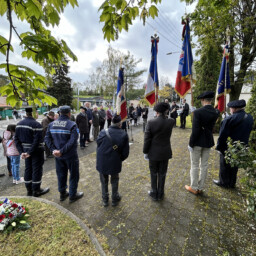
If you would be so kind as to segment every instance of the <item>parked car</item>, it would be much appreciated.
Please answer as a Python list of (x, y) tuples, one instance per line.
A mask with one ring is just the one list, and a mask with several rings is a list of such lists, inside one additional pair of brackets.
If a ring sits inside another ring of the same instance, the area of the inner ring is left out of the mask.
[(55, 114), (58, 113), (59, 109), (60, 108), (54, 108), (50, 109), (50, 111), (47, 111), (43, 113), (44, 116), (48, 116), (46, 115), (51, 111), (55, 113)]
[(24, 119), (22, 118), (26, 117), (26, 113), (24, 109), (19, 109), (21, 110), (17, 110), (18, 114), (18, 118)]

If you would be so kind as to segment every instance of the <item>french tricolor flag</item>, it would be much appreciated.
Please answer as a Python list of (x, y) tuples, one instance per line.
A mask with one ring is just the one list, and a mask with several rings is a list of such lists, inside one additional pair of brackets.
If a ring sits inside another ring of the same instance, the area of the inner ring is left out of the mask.
[(156, 103), (158, 95), (157, 95), (159, 84), (158, 80), (157, 61), (157, 43), (159, 42), (159, 38), (155, 38), (151, 37), (152, 46), (151, 49), (151, 59), (149, 71), (145, 93), (145, 97), (147, 101), (148, 101), (150, 105), (154, 105)]
[(121, 119), (122, 121), (126, 119), (127, 117), (127, 107), (125, 95), (124, 88), (124, 78), (123, 71), (124, 69), (120, 67), (119, 72), (118, 80), (117, 85), (117, 95), (116, 106), (117, 114), (121, 116)]

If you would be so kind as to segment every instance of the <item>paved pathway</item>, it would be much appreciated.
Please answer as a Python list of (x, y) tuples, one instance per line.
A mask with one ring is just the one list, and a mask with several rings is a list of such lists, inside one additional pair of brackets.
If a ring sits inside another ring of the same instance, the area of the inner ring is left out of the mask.
[[(134, 135), (134, 142), (130, 148), (130, 155), (123, 165), (123, 170), (120, 176), (120, 192), (123, 196), (119, 206), (104, 208), (101, 204), (100, 183), (98, 174), (95, 168), (96, 152), (92, 153), (80, 158), (80, 177), (79, 190), (86, 192), (84, 198), (72, 204), (59, 202), (59, 195), (57, 191), (57, 181), (53, 162), (47, 167), (52, 169), (44, 174), (42, 187), (51, 185), (51, 192), (42, 197), (58, 203), (71, 211), (94, 230), (104, 243), (103, 248), (109, 248), (111, 255), (169, 255), (173, 256), (188, 255), (203, 255), (207, 256), (224, 255), (256, 255), (256, 223), (249, 219), (246, 213), (238, 180), (238, 188), (234, 190), (228, 190), (217, 187), (212, 183), (212, 179), (218, 177), (218, 155), (212, 150), (209, 163), (209, 172), (206, 191), (202, 196), (195, 196), (185, 191), (184, 185), (189, 183), (189, 174), (190, 162), (187, 147), (188, 140), (191, 130), (182, 130), (175, 128), (171, 139), (174, 156), (170, 161), (167, 174), (165, 199), (161, 202), (154, 202), (147, 196), (147, 192), (150, 188), (150, 178), (148, 164), (143, 158), (142, 150), (143, 142), (143, 132)], [(0, 195), (26, 195), (24, 185), (11, 185), (7, 188), (1, 189), (0, 183)]]

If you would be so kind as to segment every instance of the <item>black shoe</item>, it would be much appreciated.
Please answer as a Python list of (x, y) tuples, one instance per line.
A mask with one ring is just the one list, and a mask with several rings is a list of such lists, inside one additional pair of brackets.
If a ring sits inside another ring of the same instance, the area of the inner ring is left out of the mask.
[(61, 193), (60, 194), (60, 201), (64, 201), (69, 195), (70, 194), (66, 191)]
[(41, 189), (37, 191), (33, 191), (33, 196), (35, 197), (39, 197), (49, 192), (51, 190), (48, 188), (44, 188), (46, 189)]
[(152, 194), (154, 193), (152, 191), (148, 191), (148, 195), (152, 198), (153, 201), (157, 201), (158, 200), (156, 196)]
[(32, 196), (33, 194), (33, 192), (29, 190), (28, 192), (27, 190), (27, 196)]
[(78, 200), (83, 197), (84, 193), (82, 192), (77, 192), (75, 196), (71, 198), (69, 198), (69, 202), (72, 203)]
[(80, 146), (80, 149), (83, 150), (86, 148), (84, 146)]
[(113, 199), (112, 200), (112, 206), (117, 206), (118, 204), (121, 200), (121, 195), (119, 194)]
[(109, 205), (109, 201), (107, 200), (103, 200), (102, 202), (104, 207), (108, 207)]
[(223, 184), (218, 180), (213, 180), (213, 183), (218, 186), (225, 188), (227, 188), (229, 187)]
[(5, 176), (4, 172), (3, 174), (0, 174), (0, 178), (1, 177)]
[(158, 201), (162, 201), (164, 199), (164, 195), (160, 196), (158, 196)]

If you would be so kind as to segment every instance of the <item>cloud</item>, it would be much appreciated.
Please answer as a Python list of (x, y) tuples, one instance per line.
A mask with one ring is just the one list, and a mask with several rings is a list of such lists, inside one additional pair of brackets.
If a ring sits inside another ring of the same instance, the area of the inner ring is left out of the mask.
[[(181, 44), (181, 32), (182, 30), (181, 19), (187, 7), (187, 12), (191, 12), (195, 7), (195, 5), (186, 7), (185, 3), (181, 3), (176, 0), (161, 1), (163, 3), (157, 7), (160, 9), (159, 17), (154, 20), (149, 19), (147, 24), (143, 26), (142, 21), (137, 19), (127, 32), (123, 31), (119, 36), (118, 40), (110, 43), (112, 47), (121, 51), (125, 52), (129, 51), (137, 59), (142, 58), (142, 62), (138, 64), (139, 69), (148, 69), (151, 57), (150, 52), (151, 47), (150, 38), (156, 31), (160, 37), (158, 56), (158, 67), (159, 77), (163, 76), (167, 76), (171, 84), (175, 83), (178, 66), (179, 57), (179, 53), (175, 53), (171, 55), (165, 55), (169, 52), (180, 52)], [(79, 0), (79, 7), (73, 8), (69, 5), (61, 16), (60, 23), (58, 27), (51, 28), (52, 34), (60, 39), (64, 39), (72, 50), (78, 56), (78, 62), (69, 61), (70, 69), (70, 76), (74, 82), (84, 82), (92, 71), (107, 57), (107, 50), (109, 43), (103, 39), (102, 26), (99, 22), (100, 13), (98, 11), (99, 6), (102, 4), (102, 0)], [(11, 55), (12, 62), (16, 63), (29, 65), (38, 72), (43, 73), (42, 69), (33, 63), (23, 59), (19, 55), (22, 50), (17, 50), (15, 55)], [(24, 23), (14, 20), (20, 32), (28, 31), (28, 26)], [(1, 25), (3, 20), (4, 35), (8, 35), (8, 23), (4, 17), (1, 17)], [(16, 49), (18, 45), (19, 41), (16, 37), (14, 44)], [(147, 71), (143, 77), (145, 83), (147, 79)], [(1, 55), (1, 62), (4, 61)]]

